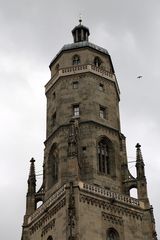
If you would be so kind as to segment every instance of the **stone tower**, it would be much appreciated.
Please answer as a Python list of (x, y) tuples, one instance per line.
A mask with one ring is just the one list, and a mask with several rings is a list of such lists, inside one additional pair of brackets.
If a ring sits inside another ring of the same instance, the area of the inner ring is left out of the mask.
[[(119, 110), (120, 93), (111, 58), (107, 50), (89, 42), (89, 37), (90, 33), (88, 28), (82, 25), (80, 19), (79, 25), (74, 28), (72, 32), (74, 42), (63, 47), (55, 57), (50, 64), (51, 78), (45, 87), (47, 102), (47, 124), (43, 170), (43, 182), (41, 188), (36, 192), (36, 188), (35, 160), (32, 157), (28, 182), (28, 189), (26, 199), (26, 212), (24, 218), (22, 234), (22, 240), (136, 240), (157, 240), (152, 206), (150, 205), (147, 193), (147, 184), (145, 174), (144, 163), (140, 144), (136, 144), (136, 166), (137, 174), (136, 178), (132, 176), (128, 169), (125, 140), (125, 136), (121, 133)], [(130, 197), (130, 189), (137, 188), (138, 199)], [(37, 207), (38, 201), (42, 202), (41, 206)]]

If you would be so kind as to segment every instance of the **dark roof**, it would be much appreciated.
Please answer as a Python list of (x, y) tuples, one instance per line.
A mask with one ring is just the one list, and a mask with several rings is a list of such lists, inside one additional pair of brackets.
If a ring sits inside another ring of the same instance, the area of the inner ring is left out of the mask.
[(107, 50), (92, 43), (87, 41), (83, 41), (81, 42), (73, 43), (64, 45), (60, 51), (58, 53), (53, 59), (50, 64), (50, 68), (52, 64), (55, 60), (61, 53), (61, 52), (73, 49), (76, 49), (85, 47), (89, 47), (105, 54), (109, 55), (108, 51)]
[(72, 31), (72, 34), (75, 30), (80, 29), (84, 29), (88, 31), (89, 33), (89, 28), (86, 27), (86, 26), (79, 24), (77, 27), (76, 25)]

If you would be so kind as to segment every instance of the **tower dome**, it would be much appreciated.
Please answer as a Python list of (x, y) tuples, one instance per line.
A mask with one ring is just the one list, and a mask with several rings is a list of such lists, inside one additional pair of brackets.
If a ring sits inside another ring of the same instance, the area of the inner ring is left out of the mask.
[(75, 27), (74, 28), (72, 31), (72, 32), (74, 43), (78, 42), (87, 41), (88, 41), (88, 40), (90, 33), (88, 28), (83, 25), (82, 26), (82, 21), (81, 18), (79, 21), (79, 25)]

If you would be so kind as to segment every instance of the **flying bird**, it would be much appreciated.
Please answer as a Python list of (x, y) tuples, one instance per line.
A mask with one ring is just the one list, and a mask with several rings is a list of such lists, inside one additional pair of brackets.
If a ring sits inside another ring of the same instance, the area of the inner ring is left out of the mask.
[(138, 79), (139, 77), (139, 79), (143, 77), (144, 76), (137, 76)]

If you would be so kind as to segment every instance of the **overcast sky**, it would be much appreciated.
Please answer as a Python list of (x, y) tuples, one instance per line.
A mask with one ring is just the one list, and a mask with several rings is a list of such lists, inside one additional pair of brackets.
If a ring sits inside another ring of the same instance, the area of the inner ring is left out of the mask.
[[(89, 0), (61, 0), (57, 1), (51, 0), (0, 0), (0, 29), (1, 33), (0, 42), (0, 150), (0, 193), (1, 197), (0, 204), (0, 239), (6, 240), (10, 239), (19, 240), (21, 235), (21, 227), (25, 210), (25, 198), (27, 187), (27, 180), (29, 169), (29, 161), (33, 156), (36, 160), (36, 168), (37, 172), (42, 170), (44, 143), (45, 137), (46, 101), (44, 91), (44, 86), (50, 78), (50, 74), (48, 66), (51, 60), (64, 44), (72, 42), (71, 30), (78, 24), (79, 13), (83, 14), (83, 22), (90, 30), (90, 41), (107, 49), (111, 56), (121, 91), (121, 101), (120, 106), (122, 133), (127, 137), (128, 161), (135, 160), (135, 144), (140, 142), (145, 163), (149, 197), (154, 210), (157, 231), (160, 237), (160, 144), (160, 93), (160, 0), (101, 0), (97, 1)], [(129, 165), (131, 171), (135, 168), (133, 163)], [(137, 75), (143, 75), (142, 79), (137, 79)]]

